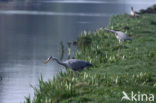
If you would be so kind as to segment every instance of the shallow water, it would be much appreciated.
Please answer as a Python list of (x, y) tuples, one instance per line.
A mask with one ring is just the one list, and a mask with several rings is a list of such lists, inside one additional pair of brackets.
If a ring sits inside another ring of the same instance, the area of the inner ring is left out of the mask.
[[(136, 10), (142, 9), (156, 3), (156, 0), (111, 0), (37, 0), (22, 0), (24, 1), (16, 0), (0, 0), (0, 74), (3, 79), (0, 83), (0, 103), (20, 103), (24, 101), (24, 97), (29, 95), (33, 96), (33, 90), (30, 85), (37, 86), (41, 74), (45, 80), (52, 79), (51, 78), (64, 68), (55, 63), (50, 63), (46, 65), (42, 63), (48, 56), (53, 55), (60, 59), (61, 52), (60, 43), (62, 40), (65, 45), (69, 41), (75, 40), (79, 36), (81, 32), (85, 30), (89, 30), (94, 31), (95, 29), (108, 25), (109, 17), (116, 14), (125, 13), (129, 13), (131, 5)], [(66, 48), (66, 55), (67, 53), (67, 45)]]

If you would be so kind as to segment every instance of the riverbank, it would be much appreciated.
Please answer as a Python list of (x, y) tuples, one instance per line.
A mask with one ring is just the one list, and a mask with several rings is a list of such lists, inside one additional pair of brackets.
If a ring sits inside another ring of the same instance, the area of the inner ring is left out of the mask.
[(152, 13), (150, 14), (156, 13), (156, 4), (152, 6), (151, 6), (144, 10), (145, 9), (141, 10), (140, 11), (141, 14), (148, 13)]
[[(152, 94), (156, 95), (156, 50), (156, 19), (156, 14), (142, 14), (137, 18), (133, 18), (126, 14), (114, 16), (110, 19), (110, 25), (107, 27), (116, 30), (120, 30), (128, 34), (132, 39), (132, 41), (127, 41), (121, 44), (120, 45), (118, 41), (113, 34), (100, 29), (93, 33), (85, 32), (78, 39), (78, 46), (79, 50), (76, 52), (75, 56), (76, 58), (91, 62), (94, 66), (79, 73), (72, 72), (68, 70), (66, 73), (60, 73), (60, 76), (55, 76), (54, 80), (50, 80), (47, 82), (43, 81), (41, 77), (39, 83), (39, 87), (34, 88), (35, 91), (33, 101), (30, 100), (30, 97), (26, 99), (26, 103), (121, 103), (121, 99), (123, 95), (122, 92), (124, 91), (129, 94), (133, 91), (135, 94), (142, 93)], [(129, 101), (126, 102), (130, 103)]]

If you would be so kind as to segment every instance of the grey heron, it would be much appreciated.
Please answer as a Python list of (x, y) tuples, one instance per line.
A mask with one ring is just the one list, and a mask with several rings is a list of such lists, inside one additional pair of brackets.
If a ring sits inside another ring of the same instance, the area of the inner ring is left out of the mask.
[(131, 38), (127, 35), (124, 33), (120, 31), (111, 30), (106, 28), (104, 28), (104, 30), (114, 33), (116, 37), (119, 41), (119, 43), (127, 40), (131, 40)]
[(82, 60), (76, 59), (70, 59), (63, 62), (60, 61), (56, 58), (51, 56), (43, 63), (45, 64), (49, 62), (49, 60), (52, 60), (50, 59), (54, 60), (59, 64), (63, 66), (73, 70), (74, 71), (80, 71), (84, 69), (85, 67), (89, 67), (93, 65), (92, 64), (88, 62)]
[(137, 12), (134, 11), (133, 7), (131, 7), (131, 12), (130, 13), (132, 17), (136, 17), (139, 16)]

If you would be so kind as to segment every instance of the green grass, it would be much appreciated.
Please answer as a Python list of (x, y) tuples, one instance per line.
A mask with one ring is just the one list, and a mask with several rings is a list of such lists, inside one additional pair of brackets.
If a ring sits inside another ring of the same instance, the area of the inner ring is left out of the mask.
[[(155, 25), (156, 19), (156, 14), (143, 14), (137, 18), (132, 18), (125, 14), (121, 15), (113, 16), (110, 20), (110, 25), (107, 27), (109, 28), (122, 31), (128, 34), (132, 39), (132, 41), (127, 41), (120, 44), (113, 34), (103, 30), (98, 30), (93, 33), (85, 32), (78, 38), (78, 50), (75, 54), (76, 58), (91, 62), (94, 66), (79, 73), (74, 72), (67, 70), (67, 73), (60, 73), (60, 75), (55, 77), (54, 80), (50, 80), (47, 82), (43, 81), (41, 77), (39, 83), (39, 87), (34, 88), (34, 92), (35, 96), (31, 102), (30, 97), (26, 98), (26, 103), (121, 103), (122, 91), (129, 93), (132, 91), (150, 94), (153, 93), (156, 97), (156, 28), (156, 23)], [(122, 103), (132, 103), (128, 101), (126, 101)]]

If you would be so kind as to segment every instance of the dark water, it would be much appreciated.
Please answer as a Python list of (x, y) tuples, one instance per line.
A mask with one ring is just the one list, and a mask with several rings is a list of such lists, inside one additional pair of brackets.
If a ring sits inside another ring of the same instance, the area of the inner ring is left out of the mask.
[(131, 5), (137, 10), (148, 7), (156, 2), (155, 0), (37, 0), (0, 0), (0, 74), (3, 79), (0, 83), (0, 103), (20, 103), (24, 101), (24, 97), (29, 95), (33, 96), (33, 90), (29, 85), (38, 85), (38, 80), (42, 74), (44, 80), (53, 79), (51, 78), (64, 68), (54, 63), (50, 63), (46, 65), (42, 63), (47, 57), (51, 55), (55, 56), (59, 58), (61, 54), (59, 45), (62, 40), (65, 44), (69, 41), (75, 40), (80, 34), (83, 30), (90, 30), (92, 31), (100, 27), (108, 25), (109, 16), (121, 13), (129, 13)]

